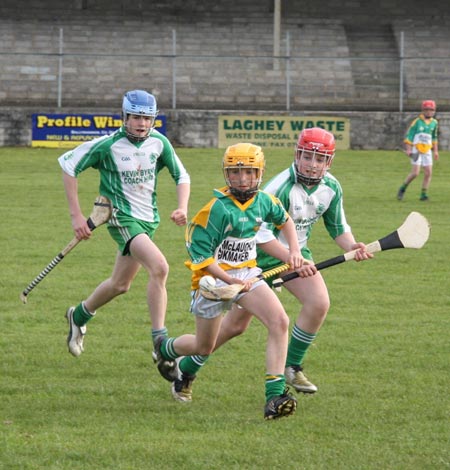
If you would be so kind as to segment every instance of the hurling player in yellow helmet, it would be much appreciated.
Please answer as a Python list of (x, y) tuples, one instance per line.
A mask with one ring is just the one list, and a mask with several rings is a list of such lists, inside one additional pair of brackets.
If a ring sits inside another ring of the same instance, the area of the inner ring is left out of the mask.
[[(312, 262), (312, 253), (307, 244), (314, 224), (322, 219), (326, 229), (333, 240), (345, 252), (357, 249), (355, 261), (361, 261), (373, 257), (367, 250), (365, 244), (356, 241), (344, 213), (342, 189), (338, 181), (329, 171), (335, 155), (335, 140), (332, 133), (322, 128), (309, 128), (303, 130), (299, 135), (294, 154), (294, 160), (290, 166), (272, 178), (264, 187), (264, 191), (278, 198), (288, 212), (295, 224), (297, 243), (304, 259)], [(328, 290), (321, 273), (311, 264), (304, 263), (300, 271), (300, 276), (284, 284), (286, 289), (298, 300), (300, 307), (299, 312), (292, 327), (284, 371), (285, 382), (301, 393), (315, 393), (319, 388), (308, 379), (303, 371), (305, 356), (326, 318), (330, 305)], [(280, 265), (280, 245), (287, 256), (288, 251), (285, 236), (274, 224), (264, 223), (256, 235), (258, 267), (265, 271)], [(231, 311), (224, 317), (216, 344), (216, 348), (245, 331), (252, 319), (251, 312), (233, 305)]]
[[(192, 272), (191, 312), (196, 316), (196, 335), (185, 335), (174, 338), (161, 338), (157, 352), (161, 361), (172, 361), (184, 355), (179, 362), (180, 377), (172, 382), (172, 395), (178, 401), (187, 402), (192, 400), (192, 384), (197, 372), (215, 348), (224, 312), (235, 305), (259, 319), (268, 330), (265, 365), (265, 396), (264, 419), (274, 419), (292, 414), (296, 408), (296, 400), (286, 389), (284, 372), (288, 340), (289, 319), (277, 296), (264, 281), (250, 281), (263, 271), (257, 267), (256, 252), (256, 236), (264, 222), (272, 224), (285, 236), (288, 248), (281, 247), (279, 251), (282, 261), (289, 263), (292, 269), (300, 269), (303, 261), (298, 245), (294, 223), (278, 199), (259, 189), (264, 172), (265, 160), (261, 147), (248, 143), (238, 143), (227, 148), (224, 155), (222, 165), (226, 186), (213, 191), (213, 197), (192, 219), (186, 230), (186, 245), (189, 256), (186, 265)], [(245, 288), (230, 301), (210, 300), (202, 296), (199, 290), (199, 279), (206, 275), (213, 276), (218, 287), (230, 284), (242, 284)]]

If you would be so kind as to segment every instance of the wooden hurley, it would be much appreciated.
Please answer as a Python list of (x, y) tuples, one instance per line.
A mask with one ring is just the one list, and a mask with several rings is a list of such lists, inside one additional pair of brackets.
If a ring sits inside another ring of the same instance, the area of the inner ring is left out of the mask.
[[(411, 212), (400, 227), (395, 231), (384, 237), (367, 245), (367, 252), (372, 253), (401, 248), (408, 248), (419, 249), (423, 247), (429, 237), (430, 231), (430, 225), (427, 219), (421, 214), (417, 212)], [(356, 254), (360, 250), (353, 250), (342, 255), (326, 260), (315, 265), (318, 270), (324, 269), (354, 259)], [(279, 289), (285, 283), (300, 276), (297, 272), (292, 272), (274, 280), (272, 284), (274, 288)]]
[[(210, 288), (207, 290), (200, 288), (200, 292), (202, 296), (208, 299), (212, 300), (223, 301), (232, 299), (240, 293), (245, 286), (241, 284), (231, 284), (226, 286)], [(291, 265), (287, 264), (284, 264), (280, 266), (266, 271), (249, 280), (253, 283), (259, 280), (266, 279), (274, 276), (289, 269)]]
[[(20, 295), (20, 298), (23, 303), (27, 303), (27, 296), (61, 261), (81, 240), (74, 237), (70, 242), (35, 278), (23, 291)], [(105, 223), (110, 219), (112, 211), (112, 205), (108, 198), (102, 196), (98, 196), (95, 201), (92, 212), (87, 221), (87, 223), (91, 231)]]

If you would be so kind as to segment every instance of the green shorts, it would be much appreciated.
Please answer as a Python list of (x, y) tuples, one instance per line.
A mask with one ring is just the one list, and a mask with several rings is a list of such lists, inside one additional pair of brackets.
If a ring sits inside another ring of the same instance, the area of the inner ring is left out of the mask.
[(153, 239), (154, 234), (159, 224), (158, 222), (151, 223), (129, 216), (114, 208), (113, 214), (107, 227), (111, 237), (115, 240), (122, 255), (130, 255), (129, 247), (131, 240), (139, 234), (144, 233), (148, 235), (150, 239)]

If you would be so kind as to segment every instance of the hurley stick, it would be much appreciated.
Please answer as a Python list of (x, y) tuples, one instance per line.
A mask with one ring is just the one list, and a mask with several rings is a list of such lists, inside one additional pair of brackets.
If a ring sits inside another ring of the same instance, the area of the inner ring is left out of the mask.
[[(212, 300), (220, 301), (229, 300), (233, 298), (241, 292), (245, 285), (237, 284), (226, 285), (226, 286), (210, 288), (207, 290), (201, 288), (200, 291), (201, 295), (206, 298)], [(274, 276), (289, 269), (291, 265), (287, 264), (282, 265), (277, 267), (266, 271), (249, 280), (253, 283), (259, 280), (266, 279)]]
[[(20, 296), (20, 298), (23, 303), (27, 303), (27, 296), (49, 273), (52, 269), (56, 267), (61, 261), (80, 241), (75, 236), (66, 247), (49, 263), (23, 291)], [(88, 227), (92, 230), (108, 221), (111, 216), (112, 208), (110, 200), (103, 196), (98, 196), (95, 201), (93, 210), (87, 221)]]
[[(423, 215), (417, 212), (411, 212), (400, 227), (395, 231), (386, 236), (367, 245), (366, 246), (369, 253), (401, 248), (406, 248), (421, 249), (429, 238), (430, 228), (429, 222)], [(324, 269), (354, 259), (356, 254), (360, 250), (354, 250), (327, 260), (326, 260), (315, 265), (318, 270)], [(286, 282), (300, 276), (297, 272), (292, 272), (274, 280), (272, 283), (274, 288), (278, 289)]]

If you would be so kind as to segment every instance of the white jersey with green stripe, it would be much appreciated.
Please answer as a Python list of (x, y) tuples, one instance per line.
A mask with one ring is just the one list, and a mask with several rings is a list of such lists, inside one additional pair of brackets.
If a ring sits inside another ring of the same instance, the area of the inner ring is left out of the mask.
[(289, 217), (281, 202), (275, 197), (265, 192), (259, 191), (247, 202), (239, 203), (226, 187), (214, 190), (214, 198), (197, 213), (186, 229), (186, 245), (190, 258), (186, 264), (193, 272), (193, 286), (204, 273), (203, 269), (215, 261), (225, 270), (256, 266), (256, 235), (264, 221), (272, 224), (279, 230), (283, 227)]
[[(313, 225), (322, 217), (327, 231), (333, 239), (346, 232), (351, 232), (351, 228), (347, 223), (344, 211), (342, 189), (336, 178), (327, 172), (318, 185), (308, 188), (296, 180), (295, 164), (294, 164), (270, 180), (264, 188), (265, 191), (278, 197), (292, 218), (295, 225), (300, 249), (305, 248), (310, 237)], [(286, 240), (276, 227), (264, 223), (257, 235), (257, 243), (265, 243), (277, 237), (284, 246), (288, 247)], [(265, 269), (268, 256), (258, 249), (258, 265)]]
[(150, 136), (143, 142), (133, 143), (127, 137), (123, 127), (110, 135), (97, 138), (82, 144), (74, 149), (63, 154), (58, 160), (64, 172), (71, 176), (76, 177), (86, 169), (91, 168), (97, 169), (100, 174), (100, 194), (107, 197), (112, 201), (113, 207), (130, 216), (149, 222), (160, 222), (157, 206), (157, 194), (156, 190), (158, 173), (166, 167), (176, 184), (190, 183), (190, 177), (168, 139), (157, 131), (152, 129)]

